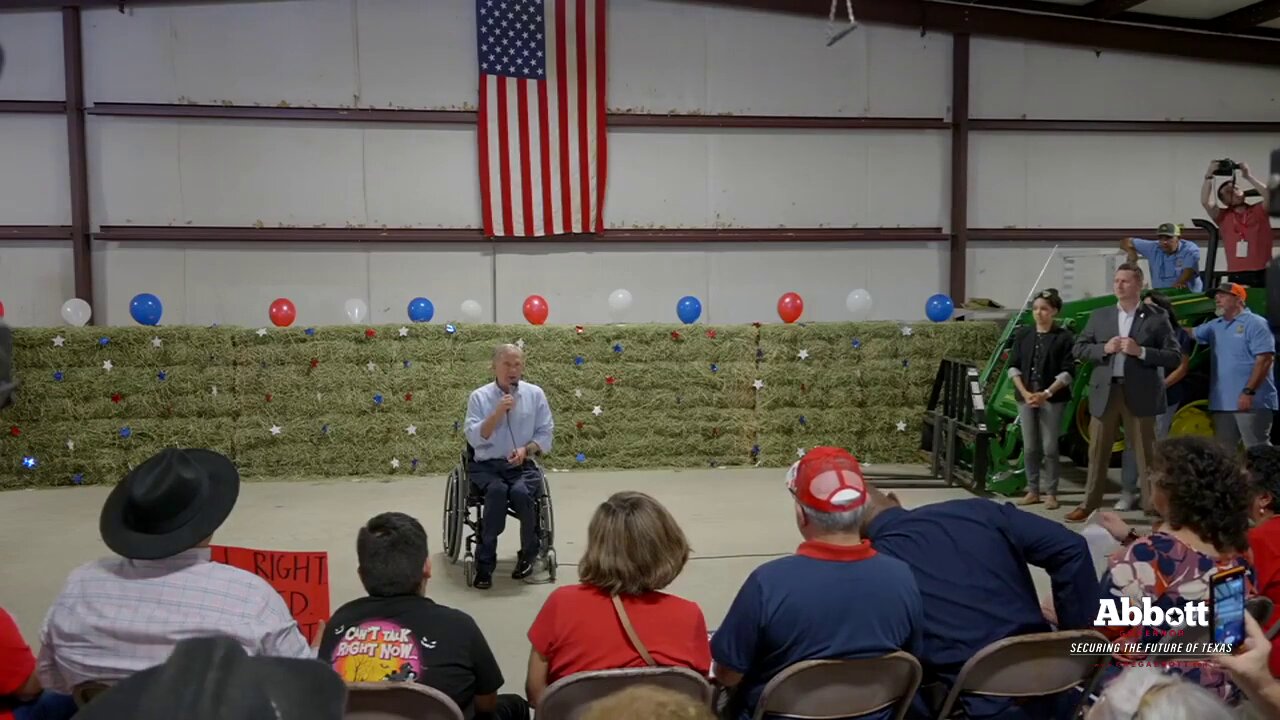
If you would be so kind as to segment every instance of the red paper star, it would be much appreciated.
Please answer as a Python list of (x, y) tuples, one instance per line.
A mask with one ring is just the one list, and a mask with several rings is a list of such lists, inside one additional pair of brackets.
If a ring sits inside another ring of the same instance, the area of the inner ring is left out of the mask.
[(717, 427), (713, 427), (712, 432), (712, 436), (715, 437), (719, 437), (720, 433), (720, 429)]
[(373, 328), (368, 328), (370, 329), (366, 329), (365, 334), (366, 338), (370, 338), (370, 339), (375, 337), (377, 333)]
[(406, 393), (404, 397), (405, 402), (411, 402), (413, 398), (413, 395), (410, 391), (410, 393)]
[(803, 392), (807, 392), (807, 385), (802, 383), (801, 386), (801, 391)]
[(314, 369), (318, 367), (319, 362), (317, 358), (312, 358), (310, 361), (310, 366), (313, 370)]
[(711, 339), (715, 339), (717, 336), (716, 330), (712, 329), (708, 329), (706, 332), (706, 336)]
[(17, 437), (21, 435), (21, 429), (17, 426), (11, 426), (9, 430), (10, 436)]
[(672, 330), (671, 335), (672, 340), (677, 341), (681, 340), (681, 334), (677, 331), (673, 331)]
[(614, 385), (616, 381), (614, 377), (612, 376), (607, 376), (605, 380), (606, 384), (609, 385)]
[(582, 421), (576, 421), (575, 425), (578, 430), (582, 430), (584, 426), (584, 422)]
[(119, 403), (124, 399), (120, 393), (114, 393), (111, 397), (111, 401), (117, 404)]
[(273, 398), (273, 396), (270, 392), (265, 395), (265, 402), (271, 402)]
[(575, 328), (576, 333), (580, 335), (584, 333), (584, 327), (581, 325), (576, 325)]
[(756, 328), (760, 328), (761, 327), (761, 323), (757, 321), (752, 323), (752, 326)]

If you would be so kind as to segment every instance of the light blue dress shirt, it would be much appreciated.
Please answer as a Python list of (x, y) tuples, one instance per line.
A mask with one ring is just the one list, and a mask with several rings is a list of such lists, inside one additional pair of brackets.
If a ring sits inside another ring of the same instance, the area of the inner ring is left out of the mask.
[(465, 436), (475, 452), (476, 461), (506, 459), (515, 448), (525, 446), (531, 441), (537, 443), (544, 454), (551, 450), (554, 425), (551, 412), (544, 392), (539, 386), (523, 381), (517, 385), (514, 405), (497, 424), (488, 439), (481, 438), (480, 430), (485, 420), (498, 406), (504, 393), (494, 381), (473, 391), (469, 398), (465, 423)]
[(1200, 274), (1200, 249), (1194, 242), (1181, 238), (1178, 248), (1174, 254), (1170, 255), (1160, 248), (1158, 241), (1137, 238), (1133, 238), (1132, 243), (1135, 250), (1148, 260), (1152, 275), (1151, 282), (1154, 289), (1170, 288), (1177, 282), (1185, 269), (1191, 268), (1196, 272), (1188, 284), (1188, 290), (1195, 292), (1203, 292), (1203, 283)]
[[(1239, 399), (1252, 372), (1257, 355), (1275, 352), (1275, 340), (1266, 320), (1246, 308), (1240, 315), (1230, 321), (1218, 317), (1195, 328), (1193, 334), (1198, 343), (1211, 346), (1212, 354), (1209, 410), (1217, 412), (1237, 412)], [(1261, 385), (1257, 388), (1253, 403), (1254, 409), (1279, 409), (1276, 387), (1271, 372), (1267, 372)]]

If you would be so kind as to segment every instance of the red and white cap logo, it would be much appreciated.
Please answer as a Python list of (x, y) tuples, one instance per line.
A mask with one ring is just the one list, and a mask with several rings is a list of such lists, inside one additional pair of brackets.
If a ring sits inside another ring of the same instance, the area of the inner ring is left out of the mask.
[(829, 513), (847, 512), (863, 506), (867, 499), (866, 486), (858, 460), (844, 449), (832, 447), (818, 447), (809, 452), (789, 469), (787, 476), (787, 486), (801, 504), (815, 511)]

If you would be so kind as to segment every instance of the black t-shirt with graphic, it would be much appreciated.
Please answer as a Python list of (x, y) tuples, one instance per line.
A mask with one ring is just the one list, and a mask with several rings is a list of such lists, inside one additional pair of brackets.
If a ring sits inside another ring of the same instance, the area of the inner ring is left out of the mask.
[(505, 683), (500, 669), (483, 635), (472, 618), (464, 612), (437, 604), (422, 596), (396, 596), (392, 597), (365, 597), (345, 604), (334, 613), (327, 624), (317, 657), (330, 664), (347, 682), (394, 681), (413, 681), (439, 690), (455, 701), (467, 717), (473, 717), (473, 696), (495, 693)]

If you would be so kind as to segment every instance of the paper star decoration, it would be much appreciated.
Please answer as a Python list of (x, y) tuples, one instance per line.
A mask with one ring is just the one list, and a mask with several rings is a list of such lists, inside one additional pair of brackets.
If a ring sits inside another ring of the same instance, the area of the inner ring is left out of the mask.
[(267, 329), (263, 328), (259, 328), (256, 332), (256, 334), (260, 337), (265, 337), (268, 333)]
[(525, 343), (522, 339), (518, 339), (515, 344), (517, 347), (523, 349), (525, 345)]
[(603, 410), (601, 406), (597, 405), (593, 407), (592, 414), (596, 416), (603, 414)]
[(367, 372), (374, 372), (377, 368), (376, 362), (369, 361), (366, 366)]
[(805, 454), (805, 450), (802, 448), (797, 448), (796, 453), (797, 457), (798, 457), (802, 458)]
[(161, 348), (163, 341), (160, 337), (154, 337), (151, 339), (151, 343), (154, 348)]
[(399, 337), (407, 337), (409, 333), (409, 329), (403, 326), (398, 329), (398, 333)]
[(280, 435), (284, 429), (280, 426), (273, 424), (270, 429), (271, 435), (276, 436)]
[(113, 369), (113, 365), (112, 361), (108, 359), (104, 361), (102, 366), (104, 370), (109, 372)]
[(763, 389), (765, 385), (764, 381), (760, 379), (756, 379), (753, 383), (753, 387), (757, 390)]
[(400, 466), (400, 461), (396, 458), (391, 458), (390, 464), (393, 469), (398, 469)]
[(211, 387), (211, 394), (216, 397), (218, 394), (218, 389), (216, 385)]
[(73, 451), (74, 451), (75, 447), (75, 443), (72, 439), (68, 439), (66, 443), (68, 450)]
[(809, 352), (805, 349), (801, 349), (797, 355), (798, 359), (802, 360), (806, 360), (809, 356)]
[(581, 390), (582, 389), (574, 389), (574, 394), (576, 398), (581, 398), (583, 394)]
[(59, 335), (52, 338), (52, 343), (54, 347), (63, 347), (65, 342), (65, 338)]
[(63, 380), (64, 374), (60, 371), (56, 371), (53, 375), (54, 380), (59, 382)]
[(896, 424), (896, 428), (898, 432), (905, 432), (907, 428), (907, 422), (900, 420)]
[(408, 435), (416, 435), (417, 431), (416, 425), (411, 424), (405, 428)]
[(913, 332), (912, 326), (903, 326), (901, 330), (903, 336), (911, 336)]

